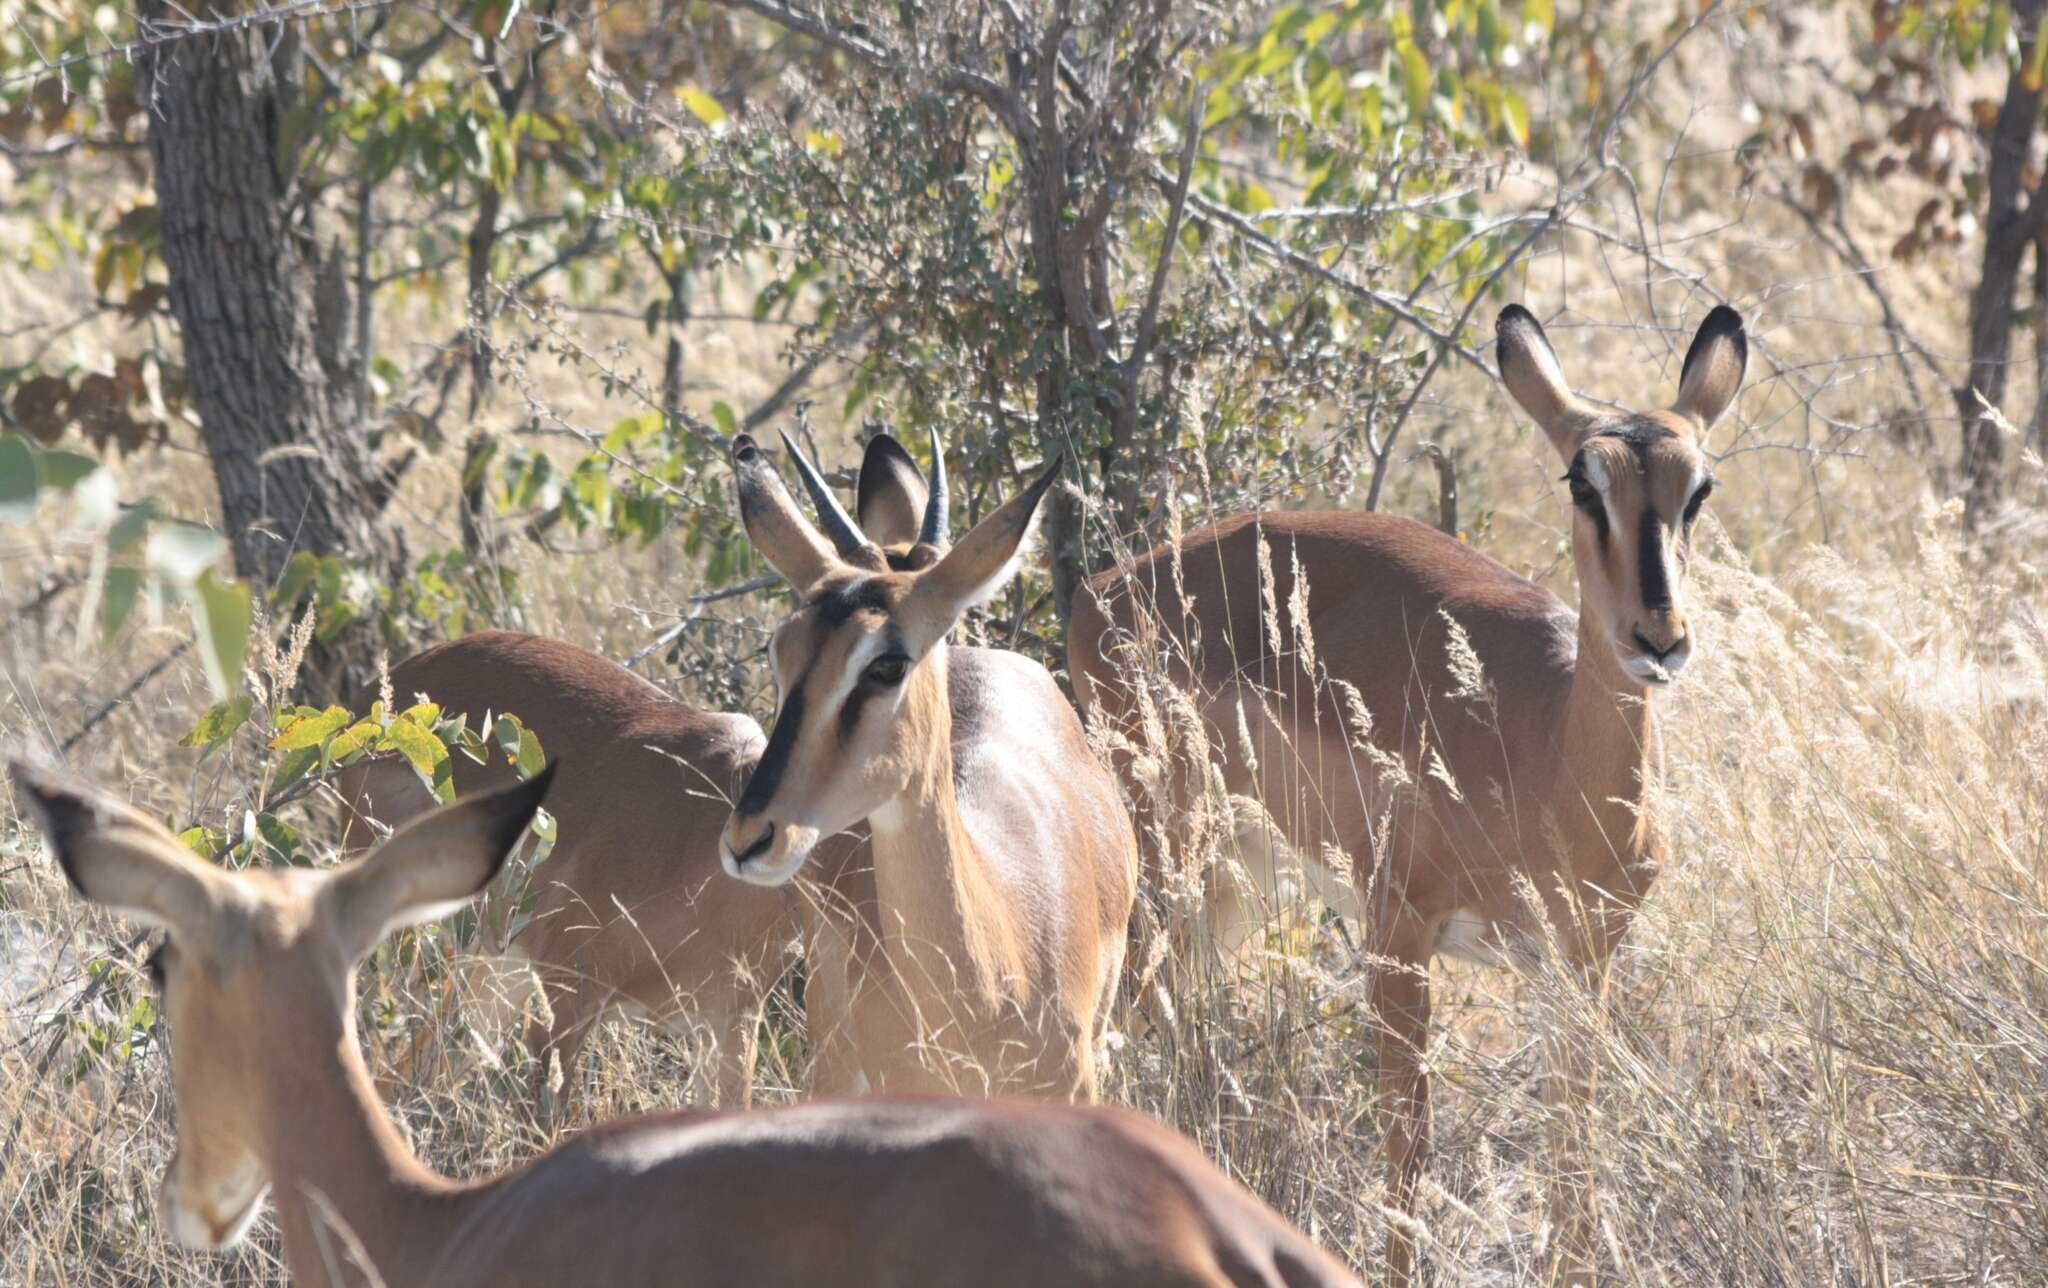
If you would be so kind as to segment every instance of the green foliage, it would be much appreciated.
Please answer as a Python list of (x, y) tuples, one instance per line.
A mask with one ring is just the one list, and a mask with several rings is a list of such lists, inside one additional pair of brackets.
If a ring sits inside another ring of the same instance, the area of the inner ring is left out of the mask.
[(112, 476), (92, 458), (72, 452), (41, 447), (18, 434), (0, 433), (0, 524), (24, 524), (36, 518), (46, 504), (59, 497), (71, 500), (70, 527), (96, 538), (87, 590), (79, 615), (81, 635), (95, 634), (103, 641), (116, 637), (139, 601), (157, 605), (182, 601), (192, 613), (197, 651), (214, 692), (224, 698), (238, 686), (249, 639), (252, 612), (249, 590), (218, 571), (227, 553), (227, 543), (209, 527), (162, 519), (151, 500), (127, 506), (118, 500)]
[[(520, 416), (480, 415), (463, 469), (463, 500), (495, 521), (466, 526), (463, 548), (428, 551), (403, 577), (367, 576), (332, 555), (296, 553), (267, 601), (279, 620), (310, 604), (321, 642), (370, 620), (393, 648), (518, 618), (522, 588), (486, 545), (508, 539), (645, 545), (673, 539), (720, 585), (760, 571), (733, 524), (723, 456), (731, 437), (760, 418), (724, 397), (640, 386), (537, 297), (641, 317), (653, 339), (726, 283), (749, 283), (754, 321), (787, 327), (789, 359), (810, 370), (843, 358), (849, 375), (831, 400), (840, 419), (893, 422), (912, 443), (941, 430), (965, 522), (979, 516), (1048, 453), (1065, 452), (1093, 506), (1090, 541), (1157, 530), (1175, 507), (1257, 505), (1279, 489), (1347, 491), (1379, 417), (1415, 377), (1432, 341), (1384, 311), (1364, 281), (1470, 300), (1510, 242), (1471, 228), (1480, 208), (1462, 169), (1472, 150), (1535, 147), (1534, 70), (1591, 48), (1547, 0), (1317, 0), (1073, 6), (1064, 41), (1088, 57), (1062, 74), (1036, 66), (1038, 10), (1008, 18), (969, 6), (925, 10), (859, 0), (830, 13), (873, 57), (777, 31), (765, 19), (720, 8), (617, 8), (585, 28), (581, 9), (486, 0), (453, 11), (309, 12), (293, 22), (308, 89), (277, 122), (277, 162), (300, 198), (343, 383), (360, 382), (363, 421), (386, 456), (445, 445), (466, 376), (476, 397), (540, 351), (638, 410), (591, 431), (529, 397)], [(156, 214), (140, 167), (118, 202), (79, 202), (34, 166), (18, 204), (35, 212), (39, 264), (75, 263), (107, 309), (144, 323), (105, 371), (31, 362), (0, 372), (0, 402), (29, 436), (134, 450), (179, 425), (186, 406)], [(0, 0), (18, 27), (0, 46), (0, 132), (13, 144), (132, 156), (147, 128), (126, 62), (89, 53), (136, 34), (132, 16), (66, 0)], [(179, 580), (216, 693), (233, 690), (250, 598), (213, 574)], [(112, 559), (94, 603), (109, 634), (153, 591), (145, 563)], [(1028, 640), (1053, 633), (1042, 586), (1027, 581), (994, 609)], [(0, 456), (0, 513), (22, 506), (20, 448)], [(529, 349), (499, 353), (498, 317), (512, 307), (527, 318)], [(994, 68), (1017, 79), (1013, 106), (962, 85)], [(396, 310), (448, 324), (445, 343), (392, 328)], [(1187, 210), (1173, 200), (1183, 146), (1191, 143)], [(1055, 532), (1056, 559), (1081, 560), (1080, 536)], [(60, 77), (42, 74), (52, 48), (77, 52)]]

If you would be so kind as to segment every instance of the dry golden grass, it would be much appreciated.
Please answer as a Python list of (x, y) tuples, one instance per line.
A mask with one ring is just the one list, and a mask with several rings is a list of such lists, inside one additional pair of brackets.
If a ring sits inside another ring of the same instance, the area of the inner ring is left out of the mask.
[[(2048, 775), (2048, 593), (2042, 589), (2048, 486), (2037, 460), (2023, 466), (2014, 534), (1987, 554), (1963, 541), (1955, 513), (1930, 498), (1930, 459), (1874, 429), (1904, 398), (1865, 297), (1771, 210), (1712, 211), (1712, 183), (1678, 186), (1660, 244), (1745, 309), (1758, 342), (1749, 392), (1710, 445), (1725, 455), (1692, 589), (1700, 651), (1662, 713), (1671, 776), (1664, 808), (1674, 853), (1619, 957), (1606, 1013), (1539, 972), (1438, 968), (1436, 1144), (1421, 1212), (1439, 1282), (1524, 1282), (1540, 1267), (1545, 1111), (1537, 1093), (1538, 1025), (1560, 1026), (1593, 1053), (1601, 1081), (1591, 1123), (1609, 1260), (1622, 1283), (2048, 1283)], [(147, 987), (121, 945), (130, 931), (71, 899), (24, 821), (0, 806), (0, 1283), (278, 1282), (284, 1275), (270, 1228), (225, 1259), (175, 1249), (156, 1223), (153, 1192), (174, 1138), (161, 1048), (94, 1051), (88, 1030), (116, 1031)], [(1314, 1235), (1370, 1273), (1384, 1232), (1363, 969), (1337, 924), (1296, 917), (1233, 970), (1197, 956), (1175, 964), (1174, 1022), (1156, 1027), (1126, 1012), (1106, 1095), (1159, 1113)], [(458, 1175), (517, 1162), (581, 1123), (674, 1104), (688, 1082), (685, 1052), (645, 1026), (613, 1023), (587, 1050), (588, 1089), (565, 1122), (543, 1129), (521, 1091), (525, 1076), (457, 1040), (390, 1092), (393, 1113), (425, 1157)], [(1550, 330), (1568, 369), (1591, 393), (1637, 404), (1668, 399), (1684, 343), (1707, 304), (1681, 280), (1569, 237), (1521, 273), (1511, 292), (1568, 318)], [(1480, 547), (1570, 597), (1564, 505), (1548, 450), (1472, 372), (1447, 373), (1412, 431), (1459, 451), (1469, 527)], [(182, 638), (183, 623), (138, 627), (109, 652), (79, 647), (62, 598), (51, 611), (0, 620), (0, 736), (63, 739), (105, 697)], [(173, 745), (208, 700), (196, 665), (178, 665), (123, 706), (71, 757), (75, 766), (157, 812), (186, 820), (234, 801), (239, 760), (198, 762)], [(574, 557), (514, 551), (534, 597), (522, 625), (624, 655), (662, 624), (643, 615), (698, 588), (686, 559), (660, 547)], [(0, 604), (12, 609), (81, 550), (54, 527), (0, 534)], [(154, 492), (188, 515), (213, 509), (203, 461), (182, 446), (122, 465), (126, 493)], [(699, 380), (716, 389), (759, 388), (777, 338), (705, 327)], [(1886, 277), (1935, 341), (1957, 341), (1963, 303), (1939, 271)], [(409, 486), (408, 524), (446, 537), (454, 460), (433, 459)], [(764, 1099), (798, 1094), (801, 1025), (778, 1011), (762, 1072)], [(431, 1005), (385, 962), (373, 1027), (403, 1035)], [(589, 423), (629, 410), (547, 372), (542, 383)], [(1388, 508), (1427, 516), (1435, 482), (1419, 464), (1401, 476)], [(659, 357), (632, 340), (625, 359), (645, 372)], [(702, 676), (667, 677), (687, 697)]]

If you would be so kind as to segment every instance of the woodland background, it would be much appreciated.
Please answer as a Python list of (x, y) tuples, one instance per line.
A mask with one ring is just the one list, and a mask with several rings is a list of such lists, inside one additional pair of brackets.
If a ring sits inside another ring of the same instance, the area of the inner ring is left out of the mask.
[[(1520, 1282), (1539, 1265), (1543, 1125), (1530, 1016), (1577, 1027), (1601, 1059), (1601, 1208), (1619, 1277), (1639, 1283), (2041, 1283), (2048, 1269), (2048, 593), (2048, 191), (2043, 4), (1110, 0), (867, 3), (295, 0), (281, 5), (0, 1), (0, 736), (46, 744), (233, 864), (329, 861), (333, 765), (385, 750), (443, 784), (450, 755), (525, 752), (517, 723), (464, 732), (411, 702), (350, 706), (383, 657), (492, 624), (586, 643), (703, 706), (773, 714), (760, 645), (786, 598), (736, 533), (723, 454), (733, 434), (790, 429), (838, 468), (876, 428), (945, 443), (961, 517), (975, 518), (1055, 451), (1072, 462), (1029, 574), (968, 630), (1061, 666), (1061, 620), (1078, 577), (1206, 519), (1255, 507), (1376, 507), (1438, 523), (1571, 600), (1568, 518), (1552, 455), (1491, 379), (1491, 318), (1513, 299), (1534, 308), (1584, 392), (1630, 406), (1668, 403), (1687, 338), (1715, 302), (1740, 308), (1752, 335), (1749, 388), (1709, 440), (1719, 482), (1694, 564), (1701, 653), (1665, 705), (1674, 859), (1618, 962), (1613, 1011), (1597, 1016), (1542, 973), (1444, 969), (1437, 1152), (1422, 1210), (1445, 1282)], [(161, 1039), (132, 931), (69, 900), (27, 823), (0, 804), (0, 1282), (276, 1282), (274, 1233), (221, 1261), (170, 1246), (152, 1209), (172, 1135)], [(1243, 962), (1199, 964), (1165, 1027), (1127, 1021), (1108, 1093), (1162, 1115), (1323, 1242), (1370, 1272), (1383, 1233), (1364, 966), (1343, 924), (1301, 909)], [(689, 1046), (623, 1022), (597, 1043), (576, 1119), (541, 1125), (502, 1034), (457, 1032), (390, 1088), (404, 1130), (436, 1164), (462, 1173), (523, 1158), (584, 1121), (675, 1103)], [(407, 936), (366, 968), (364, 1027), (382, 1069), (425, 1030), (475, 924), (464, 919)], [(801, 1022), (775, 1013), (765, 1099), (802, 1086)], [(202, 215), (240, 230), (226, 245), (196, 236)]]

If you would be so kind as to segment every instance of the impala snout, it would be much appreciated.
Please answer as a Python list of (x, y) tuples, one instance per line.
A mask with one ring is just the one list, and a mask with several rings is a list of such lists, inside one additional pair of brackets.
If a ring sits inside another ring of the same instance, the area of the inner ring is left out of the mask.
[(1646, 684), (1664, 684), (1676, 677), (1690, 659), (1692, 637), (1683, 616), (1672, 612), (1647, 615), (1636, 624), (1629, 640), (1617, 642), (1616, 650), (1624, 669), (1635, 679)]
[(269, 1185), (253, 1157), (220, 1169), (224, 1174), (216, 1178), (195, 1175), (203, 1169), (189, 1165), (190, 1155), (180, 1150), (165, 1177), (160, 1190), (160, 1203), (168, 1231), (183, 1246), (204, 1250), (222, 1250), (240, 1242), (257, 1215)]
[(720, 862), (728, 874), (753, 884), (772, 887), (782, 885), (793, 879), (806, 861), (818, 838), (817, 829), (782, 824), (757, 816), (744, 816), (736, 813), (728, 820), (720, 840)]

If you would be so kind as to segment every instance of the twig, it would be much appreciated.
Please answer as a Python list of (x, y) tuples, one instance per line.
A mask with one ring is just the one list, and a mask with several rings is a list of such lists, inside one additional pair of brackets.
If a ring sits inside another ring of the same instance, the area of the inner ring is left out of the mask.
[(4, 638), (17, 625), (31, 615), (39, 611), (64, 592), (86, 581), (81, 574), (65, 573), (47, 579), (37, 594), (15, 607), (4, 624), (0, 624), (0, 638)]
[(1423, 442), (1407, 459), (1408, 463), (1423, 458), (1429, 458), (1436, 467), (1439, 483), (1439, 514), (1438, 525), (1443, 532), (1454, 537), (1458, 536), (1458, 491), (1455, 459), (1434, 442)]
[(77, 730), (61, 744), (60, 753), (67, 754), (88, 734), (114, 712), (117, 708), (158, 677), (189, 650), (192, 642), (188, 639), (180, 642), (174, 649), (142, 672), (92, 713)]
[(625, 659), (621, 664), (630, 669), (649, 656), (668, 646), (701, 617), (703, 608), (712, 603), (771, 588), (779, 584), (782, 579), (776, 575), (765, 575), (724, 588), (691, 596), (687, 602), (692, 606), (691, 611), (683, 615), (676, 624)]

